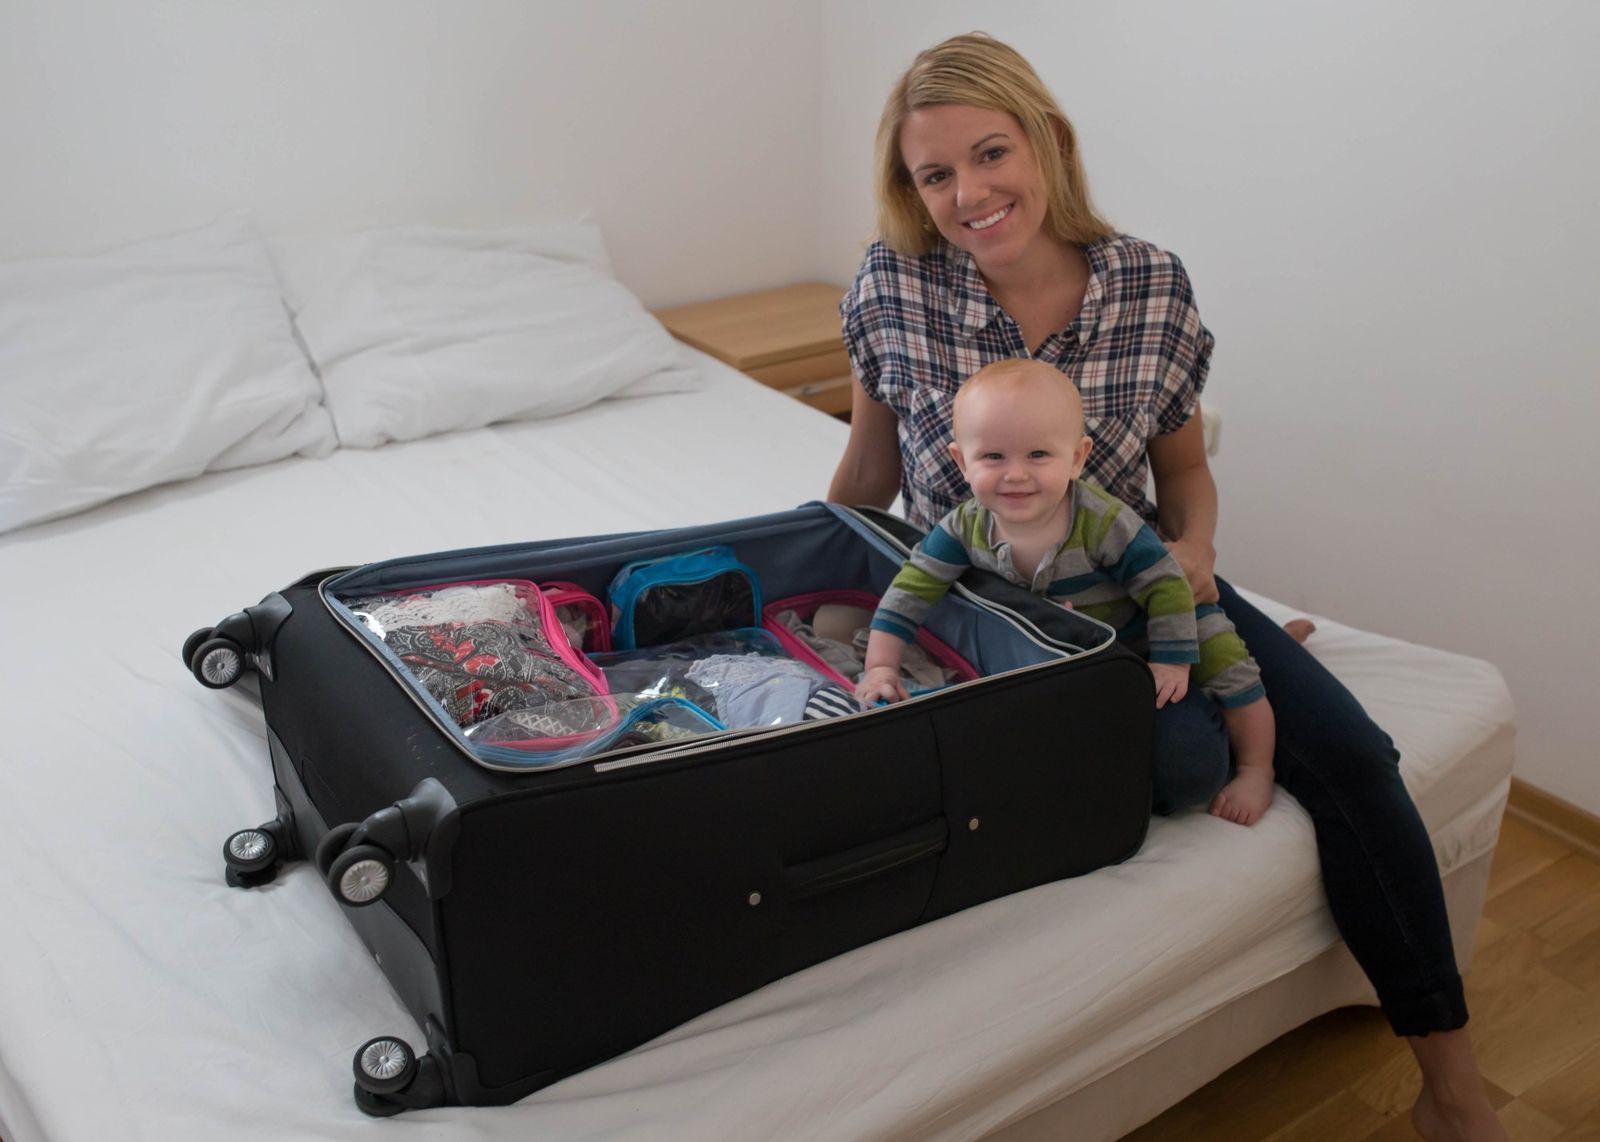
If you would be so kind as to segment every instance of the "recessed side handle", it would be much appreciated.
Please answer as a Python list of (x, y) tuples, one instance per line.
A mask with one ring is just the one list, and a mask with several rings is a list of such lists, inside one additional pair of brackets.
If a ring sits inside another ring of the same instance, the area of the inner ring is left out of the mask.
[(838, 889), (893, 870), (937, 854), (946, 848), (948, 834), (945, 818), (937, 817), (903, 832), (841, 852), (787, 867), (784, 871), (785, 886), (790, 900), (803, 899)]

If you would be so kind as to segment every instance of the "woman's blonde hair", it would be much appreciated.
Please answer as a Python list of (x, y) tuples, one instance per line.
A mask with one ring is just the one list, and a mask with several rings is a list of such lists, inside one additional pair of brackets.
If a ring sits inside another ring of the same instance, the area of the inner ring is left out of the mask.
[(1031, 66), (1016, 50), (981, 32), (954, 37), (920, 53), (892, 89), (882, 114), (876, 140), (875, 173), (879, 236), (893, 251), (917, 257), (932, 249), (938, 236), (901, 156), (900, 135), (906, 116), (917, 108), (939, 104), (963, 105), (1008, 113), (1017, 119), (1036, 156), (1046, 188), (1048, 229), (1059, 240), (1080, 244), (1107, 237), (1115, 231), (1094, 212), (1072, 125)]

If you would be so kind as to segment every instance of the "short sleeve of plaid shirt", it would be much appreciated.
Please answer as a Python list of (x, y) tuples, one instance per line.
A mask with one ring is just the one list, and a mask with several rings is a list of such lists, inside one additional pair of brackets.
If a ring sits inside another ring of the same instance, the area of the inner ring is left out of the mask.
[(1187, 275), (1178, 257), (1133, 237), (1117, 235), (1085, 246), (1091, 274), (1081, 311), (1067, 328), (1050, 335), (1031, 355), (1014, 320), (995, 303), (970, 256), (945, 242), (922, 257), (906, 257), (875, 241), (841, 304), (844, 339), (853, 368), (868, 395), (890, 407), (898, 415), (903, 497), (911, 520), (926, 528), (967, 496), (966, 486), (948, 451), (951, 404), (960, 382), (984, 366), (1004, 358), (1033, 356), (1060, 369), (1077, 385), (1083, 397), (1088, 432), (1095, 442), (1085, 474), (1154, 523), (1155, 508), (1146, 496), (1149, 438), (1181, 429), (1194, 413), (1209, 367), (1214, 338), (1200, 321)]

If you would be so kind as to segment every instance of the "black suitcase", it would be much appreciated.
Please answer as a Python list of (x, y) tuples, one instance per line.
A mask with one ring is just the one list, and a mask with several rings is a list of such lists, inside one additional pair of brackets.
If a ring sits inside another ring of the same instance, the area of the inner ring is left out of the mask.
[(927, 627), (978, 666), (985, 678), (853, 716), (625, 749), (537, 769), (492, 768), (339, 601), (379, 591), (478, 578), (568, 579), (599, 595), (619, 566), (643, 558), (727, 543), (758, 573), (770, 597), (841, 587), (882, 593), (919, 533), (888, 514), (814, 503), (789, 512), (696, 528), (561, 540), (434, 554), (312, 575), (187, 640), (183, 659), (206, 686), (228, 686), (250, 667), (258, 673), (276, 789), (277, 818), (229, 837), (223, 849), (229, 883), (245, 887), (270, 880), (285, 861), (311, 856), (428, 1040), (426, 1055), (387, 1035), (361, 1045), (354, 1061), (356, 1103), (372, 1115), (441, 1104), (504, 1105), (785, 975), (870, 941), (1009, 893), (1125, 860), (1142, 844), (1149, 817), (1153, 687), (1148, 668), (1103, 626), (984, 573), (970, 572), (933, 614)]

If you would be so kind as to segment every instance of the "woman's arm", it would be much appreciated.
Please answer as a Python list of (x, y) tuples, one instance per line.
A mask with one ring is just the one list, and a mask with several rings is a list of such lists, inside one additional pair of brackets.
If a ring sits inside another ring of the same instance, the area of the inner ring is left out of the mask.
[(1175, 432), (1150, 438), (1147, 446), (1155, 487), (1158, 523), (1173, 555), (1178, 559), (1188, 578), (1197, 603), (1217, 602), (1219, 596), (1214, 580), (1215, 547), (1214, 542), (1217, 519), (1217, 490), (1207, 462), (1199, 405), (1188, 421)]
[(898, 418), (892, 409), (868, 396), (858, 379), (853, 379), (851, 429), (845, 451), (831, 482), (827, 496), (828, 501), (854, 505), (864, 504), (888, 508), (900, 491), (901, 465), (897, 434)]

